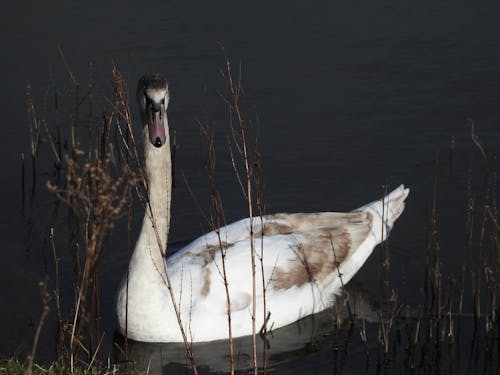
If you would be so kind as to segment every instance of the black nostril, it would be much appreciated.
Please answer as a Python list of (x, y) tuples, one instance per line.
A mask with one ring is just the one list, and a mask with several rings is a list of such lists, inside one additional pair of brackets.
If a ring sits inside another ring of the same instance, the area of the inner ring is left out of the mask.
[(159, 137), (157, 137), (154, 143), (154, 146), (157, 147), (161, 147), (162, 145), (162, 143)]

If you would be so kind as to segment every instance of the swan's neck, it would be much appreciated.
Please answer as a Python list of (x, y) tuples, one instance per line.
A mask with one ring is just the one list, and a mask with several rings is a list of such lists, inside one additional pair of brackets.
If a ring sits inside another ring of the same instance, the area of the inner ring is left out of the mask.
[(142, 227), (131, 261), (130, 270), (141, 272), (141, 277), (161, 277), (165, 270), (165, 263), (164, 256), (166, 252), (170, 221), (171, 187), (171, 156), (168, 123), (165, 120), (166, 136), (166, 143), (160, 148), (155, 147), (149, 142), (146, 128), (144, 132), (145, 148), (145, 170), (148, 186), (148, 202), (146, 202), (146, 212), (143, 220)]

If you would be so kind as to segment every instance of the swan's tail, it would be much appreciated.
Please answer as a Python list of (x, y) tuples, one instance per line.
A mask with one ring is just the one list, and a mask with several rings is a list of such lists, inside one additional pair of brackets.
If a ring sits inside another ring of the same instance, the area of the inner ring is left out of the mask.
[(400, 186), (380, 200), (372, 202), (359, 208), (354, 211), (365, 211), (370, 212), (373, 216), (372, 233), (376, 239), (377, 244), (385, 240), (388, 234), (392, 228), (395, 222), (405, 209), (405, 200), (409, 193), (409, 189), (404, 187), (404, 185), (400, 185)]
[(409, 189), (405, 188), (403, 184), (380, 200), (372, 202), (361, 207), (353, 212), (365, 211), (371, 214), (371, 220), (368, 234), (359, 246), (353, 247), (353, 251), (349, 255), (338, 267), (342, 276), (342, 280), (338, 277), (334, 278), (335, 282), (332, 286), (332, 290), (337, 294), (342, 289), (342, 285), (348, 282), (359, 270), (373, 251), (376, 245), (385, 240), (394, 223), (404, 210), (405, 204), (405, 200), (409, 193)]

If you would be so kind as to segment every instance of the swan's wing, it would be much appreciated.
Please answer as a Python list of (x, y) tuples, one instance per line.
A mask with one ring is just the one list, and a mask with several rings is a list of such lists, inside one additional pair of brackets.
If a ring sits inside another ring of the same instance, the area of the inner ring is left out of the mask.
[[(279, 214), (266, 217), (264, 224), (254, 234), (254, 252), (260, 280), (262, 277), (260, 259), (268, 289), (276, 292), (294, 288), (299, 288), (309, 283), (323, 283), (332, 278), (337, 268), (341, 264), (357, 250), (370, 233), (372, 214), (365, 212), (357, 212), (344, 214), (336, 213), (312, 214)], [(231, 293), (235, 293), (238, 309), (243, 309), (250, 301), (246, 296), (252, 293), (252, 276), (250, 252), (251, 242), (247, 233), (242, 240), (231, 243), (221, 242), (208, 242), (210, 234), (205, 236), (204, 241), (197, 240), (169, 259), (170, 269), (175, 268), (179, 263), (183, 263), (186, 271), (197, 274), (195, 284), (199, 285), (199, 294), (198, 301), (215, 294), (224, 296), (223, 281), (224, 265), (230, 286)], [(239, 222), (238, 225), (248, 225), (248, 220)], [(225, 265), (222, 264), (222, 254), (224, 254)]]
[[(305, 232), (318, 229), (334, 230), (349, 225), (372, 225), (372, 231), (377, 232), (383, 223), (390, 229), (395, 221), (400, 215), (404, 209), (404, 202), (410, 190), (401, 185), (381, 200), (375, 201), (361, 207), (354, 211), (347, 213), (331, 212), (309, 213), (282, 213), (252, 218), (254, 238), (260, 237), (264, 238), (279, 234), (291, 234)], [(232, 247), (235, 243), (250, 239), (250, 218), (245, 218), (223, 227), (216, 231), (212, 231), (200, 237), (173, 256), (182, 256), (182, 252), (198, 253), (207, 250), (214, 250), (220, 247)], [(372, 222), (371, 218), (367, 221), (368, 215), (373, 215), (379, 222)], [(378, 243), (386, 237), (382, 236), (377, 242)]]

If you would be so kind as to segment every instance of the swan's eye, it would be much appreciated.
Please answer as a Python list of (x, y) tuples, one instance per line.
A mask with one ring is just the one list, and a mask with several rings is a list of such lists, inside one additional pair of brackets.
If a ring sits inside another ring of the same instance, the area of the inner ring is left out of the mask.
[(163, 105), (165, 104), (165, 98), (162, 98), (160, 103)]

